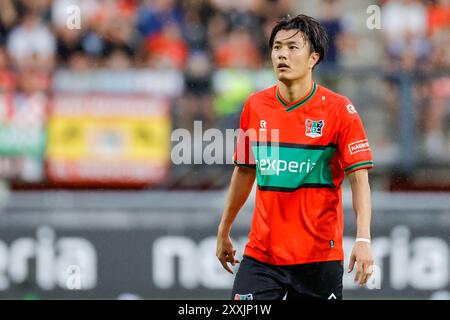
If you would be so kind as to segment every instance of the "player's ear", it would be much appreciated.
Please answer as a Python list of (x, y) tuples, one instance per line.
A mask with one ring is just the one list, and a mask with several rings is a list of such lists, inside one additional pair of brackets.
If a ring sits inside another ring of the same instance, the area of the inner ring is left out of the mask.
[(312, 52), (314, 53), (311, 53), (309, 60), (309, 67), (312, 69), (318, 61), (320, 57), (320, 54), (316, 52)]

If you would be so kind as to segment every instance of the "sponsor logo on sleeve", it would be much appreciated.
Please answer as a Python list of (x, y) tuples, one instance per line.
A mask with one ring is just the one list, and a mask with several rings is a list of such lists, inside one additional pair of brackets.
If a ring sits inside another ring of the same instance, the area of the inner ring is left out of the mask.
[(370, 150), (370, 146), (368, 140), (366, 139), (364, 140), (362, 140), (351, 143), (348, 146), (351, 155), (352, 155), (356, 153), (364, 151), (368, 151)]

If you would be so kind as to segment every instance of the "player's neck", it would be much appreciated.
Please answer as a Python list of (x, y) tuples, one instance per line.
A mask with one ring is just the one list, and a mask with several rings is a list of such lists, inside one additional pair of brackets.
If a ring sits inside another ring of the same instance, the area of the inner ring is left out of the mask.
[(280, 81), (278, 85), (279, 91), (282, 97), (289, 103), (296, 101), (304, 97), (311, 91), (313, 84), (312, 77), (307, 77), (307, 78), (294, 81), (286, 83)]

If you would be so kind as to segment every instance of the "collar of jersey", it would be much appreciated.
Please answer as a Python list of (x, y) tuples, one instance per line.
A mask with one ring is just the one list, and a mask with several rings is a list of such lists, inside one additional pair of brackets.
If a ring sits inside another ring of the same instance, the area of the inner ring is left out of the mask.
[(300, 99), (291, 103), (288, 103), (281, 95), (279, 91), (279, 87), (277, 85), (276, 92), (276, 96), (278, 101), (285, 107), (287, 112), (294, 110), (303, 105), (307, 102), (313, 97), (317, 90), (317, 86), (315, 82), (314, 81), (311, 89), (310, 92)]

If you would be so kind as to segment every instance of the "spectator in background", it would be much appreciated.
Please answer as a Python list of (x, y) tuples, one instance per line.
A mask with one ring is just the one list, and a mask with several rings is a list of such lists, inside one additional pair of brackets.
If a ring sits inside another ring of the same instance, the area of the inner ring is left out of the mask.
[(36, 15), (40, 17), (41, 21), (45, 24), (50, 23), (51, 19), (51, 4), (52, 0), (19, 0), (15, 1), (16, 7), (18, 10), (20, 15), (24, 15), (28, 11), (33, 11)]
[[(266, 44), (272, 27), (272, 23), (292, 10), (294, 1), (288, 0), (234, 0), (230, 1), (220, 0), (211, 0), (212, 5), (218, 10), (215, 16), (215, 21), (211, 21), (209, 28), (211, 35), (209, 38), (209, 42), (214, 50), (221, 41), (225, 38), (224, 35), (235, 29), (244, 29), (249, 33), (255, 47), (260, 51), (259, 55), (267, 57), (270, 51)], [(218, 22), (218, 26), (214, 25)], [(216, 37), (217, 33), (220, 37)]]
[(107, 60), (107, 65), (112, 61), (116, 61), (120, 64), (119, 68), (122, 68), (126, 65), (131, 65), (140, 40), (135, 27), (137, 16), (137, 7), (134, 0), (121, 0), (117, 1), (107, 0), (102, 0), (97, 12), (94, 16), (93, 27), (96, 33), (100, 36), (102, 49), (100, 54)]
[(321, 17), (319, 20), (322, 25), (327, 31), (329, 38), (329, 44), (327, 54), (323, 63), (317, 67), (320, 70), (332, 70), (319, 77), (324, 86), (334, 90), (338, 90), (338, 85), (340, 81), (340, 75), (335, 70), (340, 65), (343, 51), (348, 52), (354, 59), (357, 49), (356, 38), (348, 32), (344, 32), (344, 22), (342, 16), (342, 10), (340, 0), (321, 0)]
[(71, 53), (69, 57), (68, 56), (67, 66), (71, 71), (76, 72), (83, 72), (92, 70), (92, 60), (85, 52), (81, 51), (76, 51), (72, 53)]
[(343, 32), (343, 22), (340, 14), (339, 1), (337, 0), (322, 0), (322, 11), (321, 9), (322, 16), (319, 22), (326, 28), (329, 38), (329, 45), (326, 58), (325, 59), (324, 64), (328, 64), (329, 66), (334, 67), (338, 64), (339, 54), (339, 44), (340, 38)]
[(16, 74), (12, 70), (11, 71), (9, 58), (5, 49), (3, 46), (0, 46), (0, 93), (5, 92), (9, 92), (15, 89), (16, 88), (17, 80)]
[(224, 41), (230, 29), (230, 25), (226, 15), (222, 12), (217, 12), (211, 16), (211, 19), (209, 19), (207, 29), (208, 45), (211, 52), (214, 52), (219, 45)]
[(4, 0), (0, 2), (0, 44), (5, 44), (7, 37), (7, 35), (11, 30), (17, 21), (18, 19), (18, 15), (12, 0)]
[(128, 69), (132, 67), (132, 58), (129, 53), (125, 50), (121, 49), (113, 49), (113, 51), (109, 53), (106, 60), (105, 67), (112, 70), (124, 70)]
[(212, 79), (213, 67), (211, 64), (210, 58), (205, 51), (197, 50), (197, 51), (191, 51), (188, 61), (185, 72), (185, 78), (186, 86), (187, 90), (197, 95), (202, 96), (206, 95), (211, 94), (212, 88)]
[(108, 20), (116, 18), (122, 18), (126, 20), (134, 23), (136, 20), (137, 9), (136, 0), (100, 0), (100, 6), (98, 7), (94, 17), (97, 20)]
[(220, 68), (230, 68), (253, 69), (260, 67), (262, 59), (259, 51), (252, 39), (248, 30), (237, 28), (231, 31), (226, 37), (223, 42), (218, 45), (214, 53), (214, 58), (216, 65)]
[[(137, 45), (139, 41), (135, 26), (136, 22), (137, 8), (134, 0), (59, 0), (53, 4), (53, 19), (58, 36), (58, 54), (60, 61), (73, 62), (72, 66), (78, 69), (83, 69), (87, 64), (92, 66), (95, 65), (100, 67), (113, 61), (122, 61), (119, 68), (123, 68), (123, 59), (116, 59), (124, 53), (127, 55), (126, 60), (126, 65), (130, 65), (133, 60)], [(81, 29), (68, 29), (66, 26), (66, 20), (68, 16), (67, 9), (71, 5), (76, 5), (80, 7), (82, 13), (81, 18)]]
[(192, 128), (194, 120), (202, 120), (205, 128), (208, 128), (212, 127), (216, 120), (216, 115), (213, 108), (212, 93), (212, 66), (209, 57), (205, 51), (192, 51), (188, 60), (185, 72), (185, 79), (186, 87), (183, 99), (181, 99), (177, 110), (176, 110), (178, 122), (183, 128)]
[(118, 50), (122, 52), (127, 55), (129, 60), (131, 60), (138, 45), (136, 40), (134, 27), (132, 23), (122, 17), (117, 17), (113, 19), (107, 19), (102, 25), (100, 33), (103, 41), (103, 48), (102, 53), (104, 57), (109, 57), (114, 51)]
[(44, 97), (46, 98), (49, 90), (51, 86), (51, 78), (50, 74), (41, 71), (36, 69), (25, 69), (16, 75), (18, 79), (16, 95), (21, 95), (25, 98), (29, 98), (32, 100), (34, 96)]
[[(51, 13), (53, 30), (57, 38), (57, 58), (58, 66), (64, 66), (67, 64), (72, 68), (79, 70), (86, 68), (92, 63), (90, 57), (98, 56), (102, 53), (103, 43), (100, 37), (92, 28), (92, 22), (95, 18), (95, 14), (100, 8), (100, 0), (56, 0), (52, 2)], [(74, 28), (70, 30), (67, 26), (67, 20), (69, 16), (68, 8), (73, 5), (79, 7), (81, 12), (80, 19), (80, 29)]]
[[(279, 18), (287, 16), (288, 13), (295, 11), (294, 7), (295, 1), (289, 0), (261, 0), (256, 8), (256, 9), (261, 19), (261, 30), (264, 32), (260, 32), (260, 46), (259, 44), (261, 55), (264, 57), (270, 57), (271, 48), (268, 47), (268, 43), (267, 39), (269, 39), (272, 30), (276, 22)], [(272, 68), (272, 65), (270, 59), (264, 59), (265, 67)]]
[[(426, 155), (430, 158), (438, 158), (443, 155), (447, 142), (444, 135), (445, 119), (450, 110), (450, 75), (441, 73), (437, 75), (432, 75), (431, 82), (431, 99), (426, 113), (425, 111), (425, 147)], [(450, 51), (449, 47), (450, 39), (450, 0), (438, 0), (428, 8), (428, 32), (432, 50), (431, 54), (432, 72), (446, 71), (450, 70)]]
[[(403, 120), (399, 118), (399, 113), (401, 109), (401, 84), (408, 79), (413, 80), (411, 93), (414, 104), (413, 109), (415, 115), (411, 118), (421, 121), (427, 121), (422, 116), (426, 113), (418, 111), (427, 108), (429, 93), (429, 83), (426, 74), (430, 67), (430, 44), (427, 38), (427, 11), (425, 6), (418, 0), (391, 0), (382, 7), (382, 11), (383, 41), (386, 59), (385, 60), (385, 65), (387, 73), (387, 91), (391, 93), (382, 97), (385, 101), (383, 105), (387, 108), (387, 112), (391, 115), (388, 119), (389, 123), (388, 128), (393, 131), (389, 134), (393, 136), (398, 135), (398, 123)], [(415, 120), (411, 125), (416, 126), (421, 126)]]
[(203, 0), (188, 0), (186, 1), (182, 1), (184, 15), (183, 24), (183, 35), (187, 42), (190, 49), (197, 50), (206, 50), (208, 46), (208, 22), (213, 15), (216, 14), (216, 10), (209, 4), (209, 1)]
[(176, 24), (181, 27), (183, 18), (183, 11), (176, 4), (175, 0), (143, 0), (138, 10), (137, 15), (138, 13), (137, 28), (144, 37), (148, 37), (161, 32), (167, 23)]
[(428, 34), (432, 36), (437, 31), (441, 31), (446, 28), (450, 27), (450, 0), (435, 0), (428, 8), (427, 14), (428, 20), (427, 18), (428, 24)]
[(416, 0), (392, 0), (385, 5), (382, 9), (382, 16), (383, 34), (386, 52), (388, 57), (389, 70), (393, 71), (402, 69), (406, 70), (410, 70), (417, 66), (423, 66), (427, 61), (427, 57), (429, 53), (429, 46), (426, 38), (427, 22), (427, 16), (426, 9), (420, 1)]
[(75, 29), (71, 30), (67, 28), (61, 28), (58, 33), (57, 42), (57, 58), (58, 66), (64, 66), (67, 61), (71, 59), (69, 58), (76, 53), (83, 52), (82, 39), (82, 34), (81, 30)]
[(56, 43), (55, 38), (48, 27), (42, 21), (37, 13), (33, 11), (27, 11), (22, 19), (21, 24), (13, 29), (8, 38), (7, 43), (8, 52), (16, 66), (20, 68), (37, 67), (42, 69), (49, 70), (53, 68), (56, 48)]
[(95, 15), (101, 7), (101, 4), (99, 0), (52, 0), (51, 15), (52, 19), (51, 21), (56, 30), (59, 31), (63, 28), (66, 28), (67, 21), (69, 14), (67, 11), (70, 6), (77, 6), (80, 10), (80, 18), (81, 28), (85, 30), (90, 27), (92, 21)]
[[(230, 24), (235, 28), (243, 28), (249, 30), (249, 31), (253, 28), (257, 28), (260, 24), (260, 18), (257, 13), (259, 8), (258, 4), (262, 1), (256, 0), (250, 0), (246, 1), (238, 0), (228, 1), (226, 5), (222, 2), (222, 6), (229, 6), (225, 11), (229, 17)], [(216, 0), (212, 2), (221, 2)]]
[[(243, 29), (247, 31), (255, 47), (259, 52), (259, 57), (270, 57), (270, 51), (267, 45), (267, 39), (269, 38), (264, 35), (264, 25), (267, 21), (265, 14), (273, 15), (280, 11), (280, 7), (282, 8), (282, 1), (252, 0), (254, 1), (234, 1), (234, 6), (230, 8), (230, 11), (228, 12), (230, 24), (233, 28), (231, 29)], [(274, 12), (264, 11), (263, 7), (270, 7), (270, 4), (277, 4), (272, 8)], [(275, 21), (282, 16), (286, 14), (285, 12), (279, 15), (275, 15), (271, 21)], [(260, 59), (261, 65), (263, 59)]]
[(169, 23), (164, 26), (161, 32), (155, 33), (147, 38), (146, 46), (149, 56), (149, 63), (152, 67), (157, 69), (166, 68), (171, 68), (180, 70), (184, 69), (188, 57), (189, 51), (186, 42), (183, 38), (179, 26), (174, 23)]

